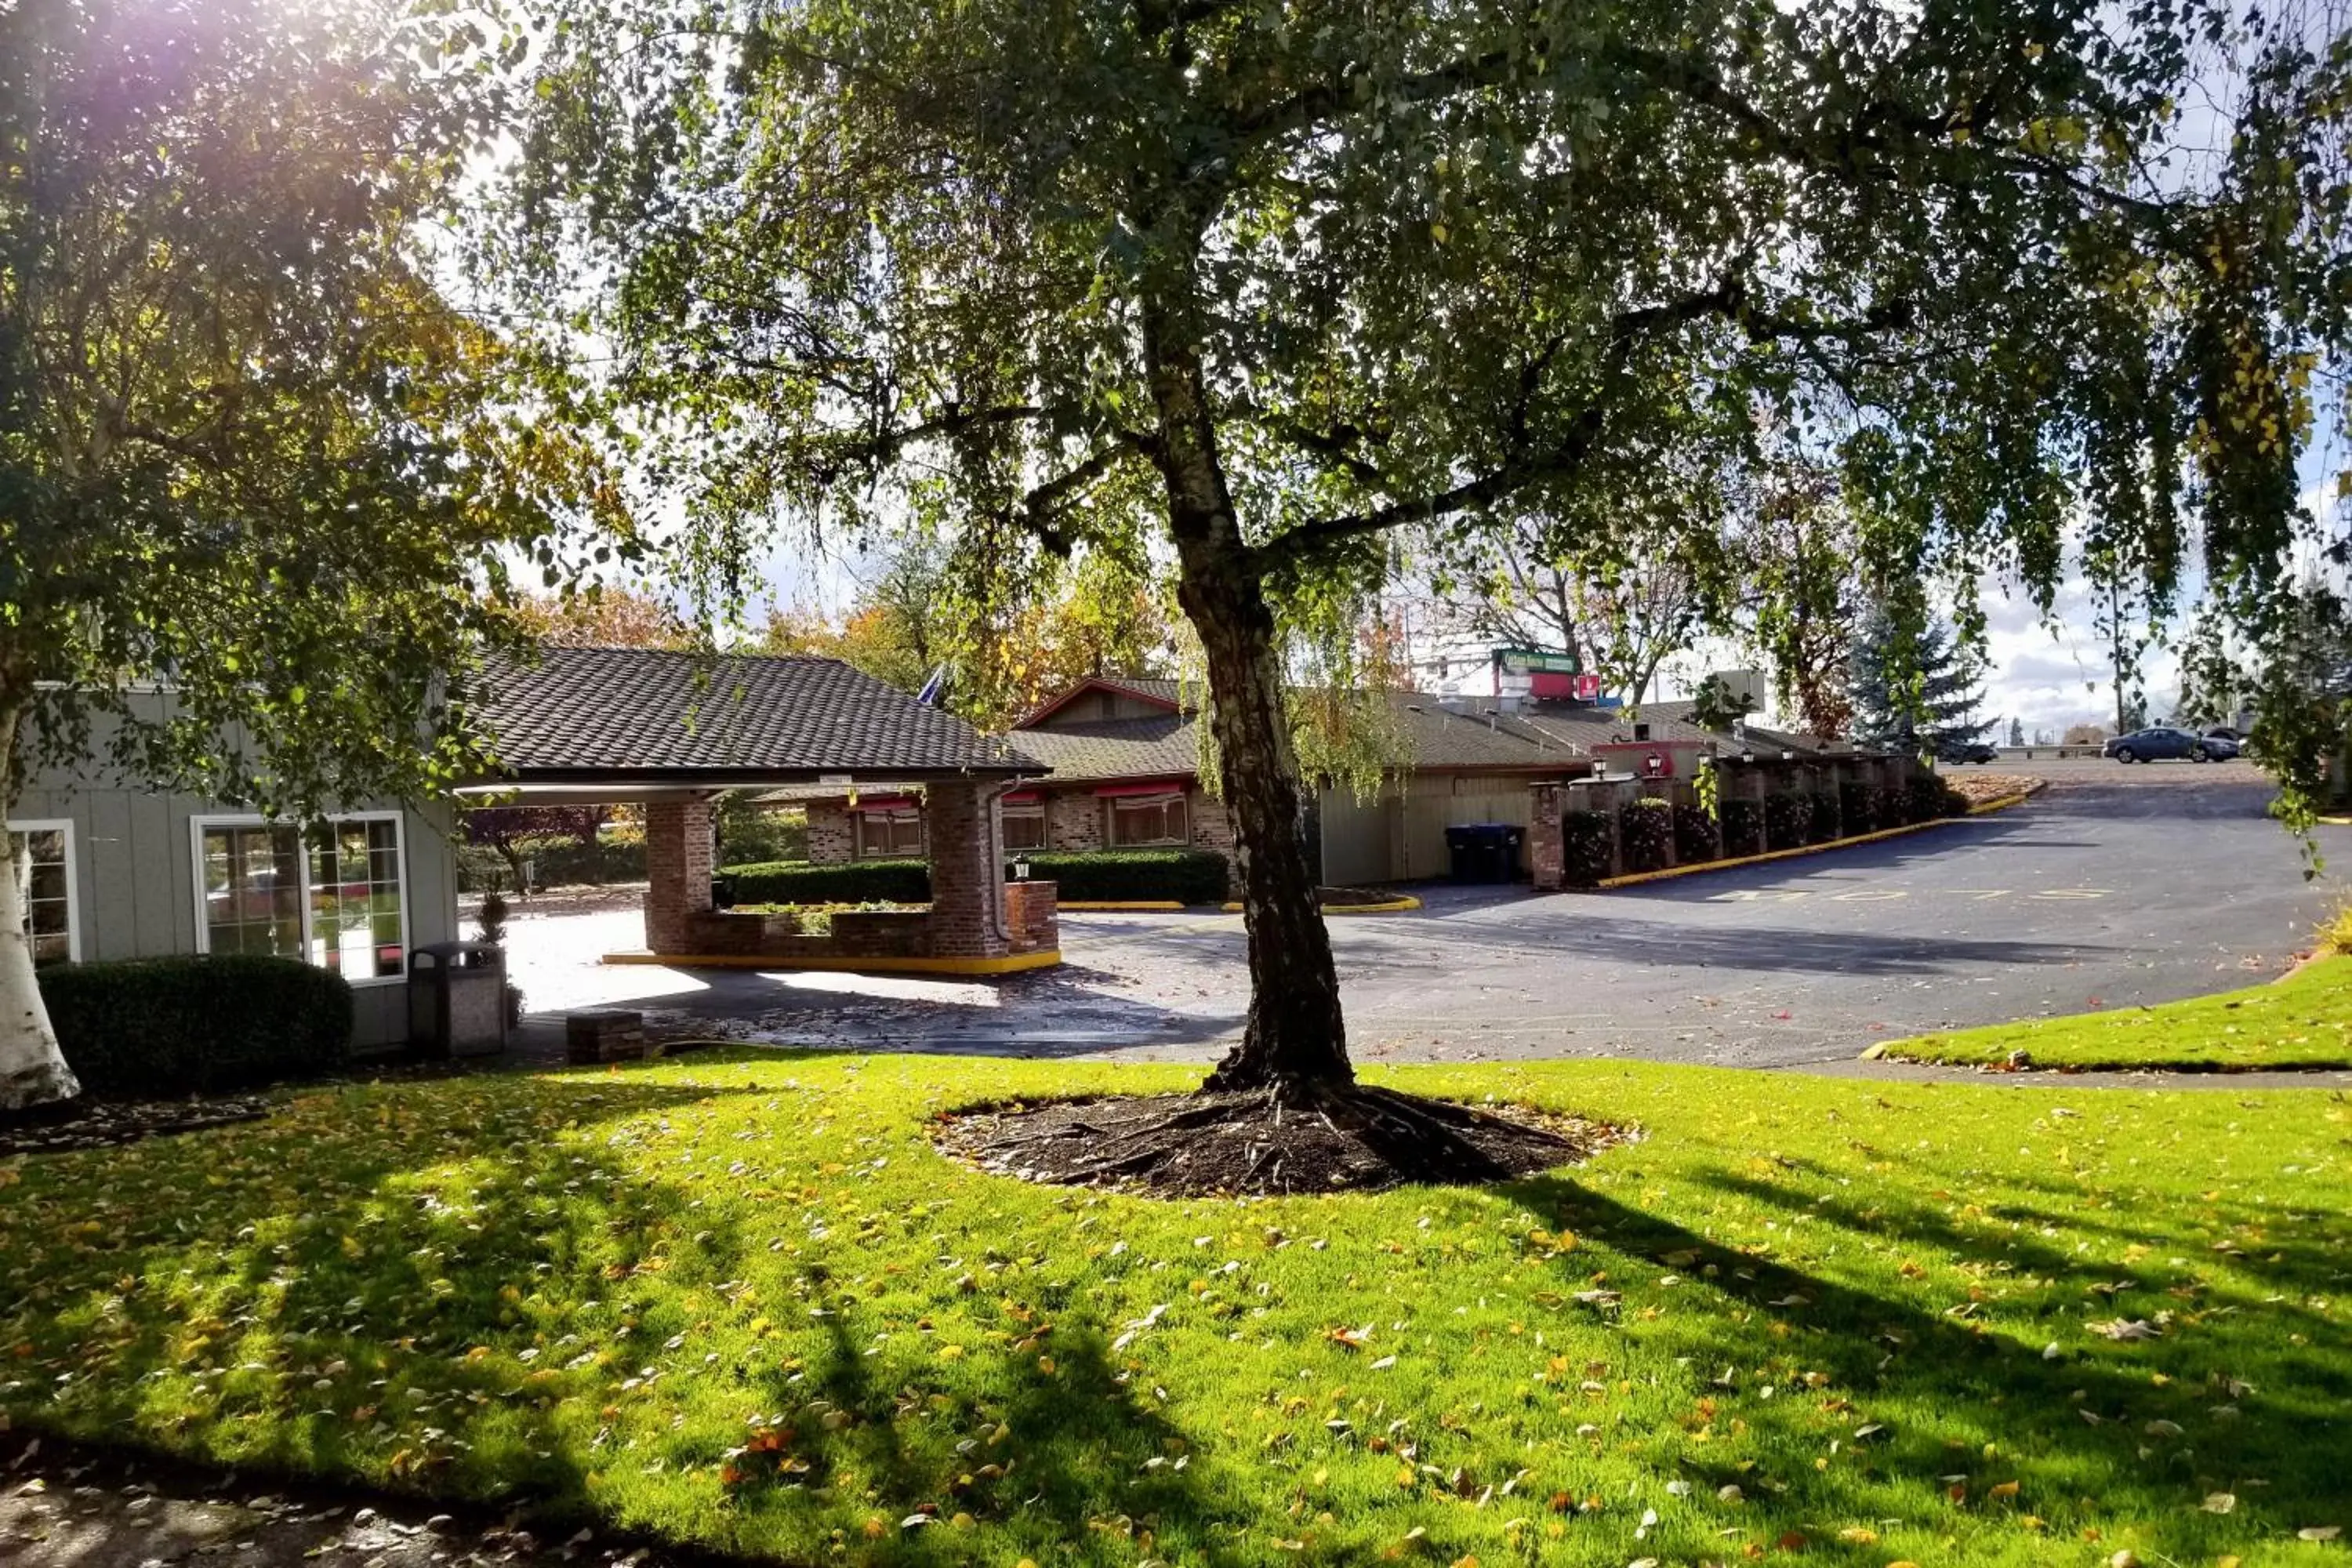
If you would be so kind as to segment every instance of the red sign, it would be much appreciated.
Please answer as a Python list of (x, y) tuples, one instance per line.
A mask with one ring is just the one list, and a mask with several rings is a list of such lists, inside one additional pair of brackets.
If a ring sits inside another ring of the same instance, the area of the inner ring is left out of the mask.
[(1572, 677), (1573, 689), (1572, 695), (1578, 700), (1591, 701), (1598, 700), (1601, 690), (1600, 678), (1597, 674), (1584, 673)]

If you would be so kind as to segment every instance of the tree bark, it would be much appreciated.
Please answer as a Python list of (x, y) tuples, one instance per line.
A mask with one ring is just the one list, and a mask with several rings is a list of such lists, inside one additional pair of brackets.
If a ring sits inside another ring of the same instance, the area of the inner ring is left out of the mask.
[[(12, 847), (0, 868), (0, 1111), (10, 1111), (73, 1098), (80, 1088), (63, 1057), (38, 990), (22, 894), (22, 867)], [(25, 709), (21, 698), (0, 696), (0, 818), (16, 798), (16, 744)]]
[(1211, 1089), (1269, 1089), (1284, 1100), (1309, 1100), (1317, 1089), (1352, 1083), (1336, 971), (1302, 835), (1299, 787), (1286, 716), (1280, 650), (1255, 552), (1242, 534), (1215, 447), (1197, 353), (1164, 314), (1147, 317), (1147, 351), (1160, 420), (1160, 464), (1166, 484), (1179, 567), (1178, 600), (1200, 637), (1204, 653), (1223, 801), (1234, 825), (1253, 992), (1243, 1039), (1217, 1066), (1204, 1087)]

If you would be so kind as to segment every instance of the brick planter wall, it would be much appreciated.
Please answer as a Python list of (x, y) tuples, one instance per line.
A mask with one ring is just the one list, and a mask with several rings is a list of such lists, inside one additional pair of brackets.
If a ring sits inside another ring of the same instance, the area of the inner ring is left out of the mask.
[(1050, 881), (1029, 881), (1005, 884), (1006, 921), (1013, 953), (1057, 950), (1058, 946), (1057, 885)]
[(1530, 787), (1529, 823), (1525, 842), (1533, 889), (1538, 891), (1559, 891), (1565, 885), (1561, 821), (1564, 790), (1559, 783), (1538, 783)]

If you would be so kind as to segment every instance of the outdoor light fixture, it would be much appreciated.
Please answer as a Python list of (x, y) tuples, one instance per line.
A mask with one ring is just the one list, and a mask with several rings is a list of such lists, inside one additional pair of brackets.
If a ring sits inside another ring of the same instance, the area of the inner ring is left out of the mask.
[(1652, 753), (1646, 757), (1646, 768), (1653, 774), (1656, 774), (1662, 770), (1664, 763), (1663, 758), (1657, 754)]
[(1781, 758), (1784, 762), (1794, 760), (1794, 753), (1790, 751), (1784, 750), (1781, 754)]
[(1751, 763), (1756, 760), (1753, 752), (1748, 750), (1743, 750), (1739, 759), (1744, 763)]
[(1030, 864), (1025, 859), (1015, 861), (1013, 868), (1015, 881), (1026, 881), (1030, 876)]

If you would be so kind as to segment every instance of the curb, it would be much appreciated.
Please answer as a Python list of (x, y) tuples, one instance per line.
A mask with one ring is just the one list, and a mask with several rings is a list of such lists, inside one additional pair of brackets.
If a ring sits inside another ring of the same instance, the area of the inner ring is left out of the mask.
[[(1371, 903), (1341, 905), (1327, 904), (1319, 905), (1319, 912), (1326, 916), (1374, 915), (1418, 910), (1424, 907), (1422, 900), (1413, 896), (1407, 895), (1392, 900)], [(1244, 904), (1234, 900), (1222, 906), (1223, 911), (1228, 913), (1243, 912)]]
[(1056, 900), (1057, 910), (1082, 912), (1180, 912), (1188, 907), (1179, 900)]
[[(1905, 825), (1830, 841), (1730, 859), (1715, 860), (1605, 879), (1595, 885), (1598, 890), (1607, 890), (1706, 872), (1732, 869), (1889, 839), (1938, 826), (1960, 818), (1940, 817), (1923, 822)], [(2046, 787), (2046, 781), (2035, 780), (2031, 786), (2016, 795), (1971, 805), (1967, 816), (1981, 816), (2014, 807)]]
[(749, 954), (676, 955), (635, 951), (604, 954), (599, 963), (612, 966), (662, 966), (686, 969), (708, 968), (992, 976), (1057, 966), (1064, 961), (1057, 949), (997, 957), (888, 957), (857, 958), (810, 957), (786, 958)]

